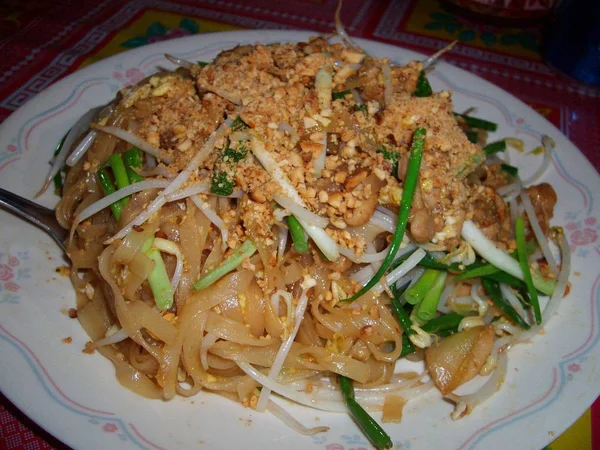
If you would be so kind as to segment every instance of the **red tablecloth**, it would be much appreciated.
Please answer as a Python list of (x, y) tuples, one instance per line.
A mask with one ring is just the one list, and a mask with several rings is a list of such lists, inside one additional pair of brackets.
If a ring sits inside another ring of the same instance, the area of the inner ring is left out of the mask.
[[(332, 30), (337, 0), (292, 0), (284, 1), (262, 0), (181, 0), (168, 2), (159, 0), (82, 0), (75, 2), (64, 0), (3, 2), (0, 7), (0, 121), (52, 83), (85, 65), (120, 51), (158, 41), (197, 33), (246, 28), (300, 28), (328, 32)], [(457, 39), (461, 42), (445, 59), (498, 85), (532, 106), (554, 124), (580, 148), (596, 169), (600, 169), (600, 90), (575, 82), (549, 69), (539, 56), (540, 31), (538, 27), (501, 28), (466, 19), (436, 1), (422, 0), (345, 0), (342, 18), (349, 32), (353, 35), (395, 44), (431, 54), (447, 42)], [(62, 444), (37, 426), (0, 395), (0, 448), (16, 449), (65, 448)], [(567, 432), (550, 446), (553, 450), (600, 448), (600, 405), (599, 401)]]

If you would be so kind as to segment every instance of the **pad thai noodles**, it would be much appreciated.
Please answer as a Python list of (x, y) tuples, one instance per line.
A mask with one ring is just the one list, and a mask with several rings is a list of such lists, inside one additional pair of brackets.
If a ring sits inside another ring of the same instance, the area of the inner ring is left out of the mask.
[[(114, 363), (119, 383), (146, 398), (168, 400), (212, 391), (258, 411), (269, 411), (302, 434), (325, 432), (327, 427), (306, 428), (286, 411), (284, 399), (324, 411), (349, 412), (376, 448), (390, 447), (390, 437), (366, 411), (383, 412), (382, 422), (400, 421), (404, 405), (435, 388), (456, 406), (451, 416), (457, 420), (493, 395), (504, 381), (510, 347), (533, 337), (548, 322), (566, 291), (570, 267), (568, 249), (561, 229), (550, 226), (557, 195), (548, 183), (535, 184), (551, 159), (553, 140), (544, 136), (539, 170), (522, 182), (518, 168), (509, 164), (507, 145), (521, 145), (514, 138), (488, 143), (487, 135), (498, 127), (490, 121), (454, 111), (451, 92), (432, 92), (426, 74), (437, 57), (401, 66), (367, 54), (343, 32), (341, 44), (321, 36), (299, 43), (239, 46), (221, 53), (210, 63), (193, 63), (168, 55), (178, 70), (154, 74), (135, 86), (124, 88), (114, 101), (83, 116), (60, 143), (48, 181), (54, 178), (62, 197), (55, 210), (60, 224), (71, 231), (67, 251), (72, 262), (71, 279), (77, 294), (77, 317), (92, 340), (91, 346)], [(398, 360), (424, 361), (423, 373), (397, 372)], [(455, 390), (478, 375), (486, 381), (467, 395), (456, 395)]]

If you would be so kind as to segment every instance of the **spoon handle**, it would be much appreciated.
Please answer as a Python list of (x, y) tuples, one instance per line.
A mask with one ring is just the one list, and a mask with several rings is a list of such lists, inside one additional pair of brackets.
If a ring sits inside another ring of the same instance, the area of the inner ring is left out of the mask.
[(65, 252), (66, 251), (65, 240), (68, 232), (60, 226), (56, 218), (53, 210), (44, 207), (28, 200), (13, 193), (0, 188), (0, 206), (4, 207), (20, 217), (32, 223), (47, 232)]

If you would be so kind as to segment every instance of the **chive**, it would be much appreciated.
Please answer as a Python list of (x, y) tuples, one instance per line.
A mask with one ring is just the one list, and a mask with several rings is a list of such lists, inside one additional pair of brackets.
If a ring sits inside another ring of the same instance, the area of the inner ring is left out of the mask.
[(152, 247), (155, 238), (151, 237), (143, 245), (141, 249), (144, 254), (154, 262), (154, 266), (148, 277), (148, 282), (154, 297), (154, 300), (157, 307), (162, 310), (169, 310), (173, 305), (173, 300), (174, 292), (167, 273), (165, 265), (160, 252), (158, 249)]
[(198, 291), (206, 288), (212, 285), (222, 277), (235, 269), (244, 262), (243, 261), (251, 256), (258, 250), (252, 241), (248, 239), (228, 257), (217, 266), (202, 276), (199, 280), (194, 283), (194, 288)]
[(460, 323), (464, 317), (464, 316), (453, 312), (448, 314), (442, 315), (429, 321), (420, 328), (427, 333), (437, 333), (441, 331), (449, 331), (456, 332)]
[(202, 61), (198, 61), (197, 63), (199, 67), (204, 67), (210, 64), (209, 62)]
[(415, 91), (413, 92), (413, 96), (418, 97), (430, 97), (433, 92), (430, 84), (426, 76), (425, 71), (422, 70), (419, 74)]
[(292, 239), (294, 247), (299, 253), (304, 253), (308, 251), (308, 242), (304, 230), (297, 219), (293, 215), (287, 216), (287, 222), (288, 226)]
[(527, 330), (530, 329), (530, 325), (521, 317), (508, 301), (505, 300), (502, 295), (498, 284), (496, 281), (486, 278), (482, 278), (482, 283), (485, 290), (494, 303), (501, 311), (518, 325)]
[(392, 447), (393, 444), (390, 437), (383, 429), (362, 407), (355, 399), (352, 380), (342, 375), (338, 375), (338, 379), (342, 393), (350, 414), (360, 428), (368, 439), (377, 449), (381, 450)]
[(477, 143), (478, 141), (478, 135), (477, 131), (469, 130), (465, 130), (465, 133), (469, 141), (473, 143)]
[[(115, 186), (108, 173), (105, 168), (102, 168), (97, 171), (97, 179), (105, 195), (109, 195), (115, 192), (116, 190)], [(126, 204), (126, 199), (122, 199), (115, 202), (110, 205), (111, 210), (114, 216), (117, 221), (120, 219), (122, 211)]]
[(523, 277), (530, 297), (534, 312), (535, 320), (538, 325), (541, 323), (542, 319), (541, 311), (537, 291), (534, 285), (531, 272), (529, 265), (525, 236), (525, 230), (523, 218), (519, 216), (516, 221), (515, 229), (517, 248), (518, 258), (521, 269), (523, 273)]
[(485, 151), (486, 156), (490, 156), (496, 153), (506, 150), (506, 144), (504, 140), (500, 140), (500, 141), (493, 142), (488, 144), (483, 147), (484, 153)]
[(355, 294), (342, 301), (353, 301), (368, 292), (371, 288), (377, 284), (392, 264), (401, 244), (406, 228), (419, 173), (422, 154), (425, 141), (426, 130), (423, 128), (417, 128), (414, 133), (404, 185), (398, 218), (394, 235), (387, 254), (380, 267), (372, 279)]
[[(421, 259), (417, 265), (422, 267), (440, 270), (444, 270), (453, 273), (461, 273), (464, 271), (459, 263), (446, 264), (439, 261), (429, 253), (425, 253), (427, 254)], [(409, 258), (416, 250), (415, 250), (406, 254), (395, 260), (389, 270), (392, 271)]]
[(366, 104), (362, 104), (360, 105), (354, 105), (353, 109), (355, 110), (353, 111), (361, 111), (365, 113), (366, 115), (368, 112), (368, 108)]
[(400, 356), (401, 357), (414, 353), (416, 349), (410, 340), (409, 335), (405, 332), (402, 336), (402, 348)]
[(417, 316), (420, 320), (429, 321), (435, 317), (439, 301), (442, 293), (444, 289), (447, 276), (447, 272), (443, 271), (439, 271), (436, 280), (430, 287), (420, 304), (417, 311)]
[(123, 158), (121, 154), (113, 153), (109, 159), (109, 164), (112, 170), (115, 181), (118, 189), (122, 189), (130, 184)]
[(501, 169), (513, 176), (513, 177), (517, 177), (518, 175), (518, 168), (511, 165), (505, 164), (501, 164)]
[(500, 283), (504, 283), (512, 287), (520, 289), (527, 286), (521, 280), (507, 273), (502, 271), (497, 272), (486, 276), (486, 277), (491, 279)]
[(143, 164), (142, 154), (141, 150), (135, 147), (123, 153), (123, 157), (128, 177), (131, 184), (139, 182), (144, 180), (144, 177), (138, 174), (134, 169), (141, 169)]
[(409, 315), (404, 307), (400, 302), (401, 295), (405, 292), (408, 287), (408, 284), (394, 292), (391, 301), (393, 310), (396, 314), (398, 320), (407, 335), (411, 335), (416, 332), (411, 328), (412, 322)]
[(345, 98), (346, 95), (350, 94), (350, 90), (344, 90), (346, 91), (334, 92), (332, 94), (332, 100), (336, 100)]
[(410, 304), (416, 305), (423, 301), (427, 293), (435, 282), (437, 278), (440, 273), (440, 271), (433, 269), (426, 269), (421, 277), (406, 291), (405, 296), (406, 301)]
[(491, 131), (493, 132), (497, 130), (497, 124), (486, 120), (459, 113), (453, 113), (457, 117), (462, 118), (466, 125), (470, 128), (482, 129), (487, 131)]
[(463, 281), (467, 279), (477, 278), (481, 277), (496, 274), (501, 270), (490, 264), (486, 264), (474, 268), (468, 269), (463, 273), (456, 277), (456, 281)]

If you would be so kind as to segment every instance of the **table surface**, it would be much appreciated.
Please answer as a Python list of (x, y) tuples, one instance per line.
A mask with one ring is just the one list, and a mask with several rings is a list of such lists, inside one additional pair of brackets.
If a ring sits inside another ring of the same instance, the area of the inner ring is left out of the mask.
[[(77, 69), (113, 54), (150, 43), (200, 33), (250, 28), (309, 29), (325, 32), (331, 32), (337, 0), (198, 0), (194, 1), (128, 0), (81, 0), (75, 3), (67, 0), (2, 1), (0, 10), (0, 122), (43, 89)], [(444, 60), (480, 76), (503, 88), (534, 108), (562, 131), (586, 156), (596, 169), (600, 169), (600, 89), (583, 85), (553, 71), (542, 60), (539, 54), (540, 30), (539, 26), (498, 27), (468, 19), (445, 5), (432, 0), (345, 0), (342, 19), (351, 35), (386, 42), (430, 54), (456, 38), (461, 42)], [(0, 394), (0, 449), (49, 449), (66, 447), (30, 420)], [(600, 449), (600, 398), (570, 429), (546, 448), (554, 450)]]

